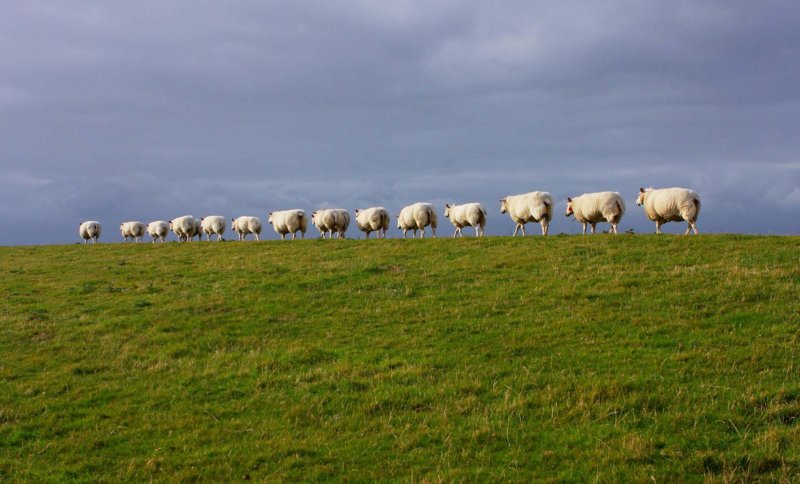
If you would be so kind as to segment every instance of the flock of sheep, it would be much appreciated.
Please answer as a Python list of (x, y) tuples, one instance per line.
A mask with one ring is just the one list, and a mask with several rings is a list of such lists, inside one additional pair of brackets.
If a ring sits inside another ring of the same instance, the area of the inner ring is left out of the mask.
[[(656, 223), (656, 233), (661, 233), (661, 224), (672, 221), (684, 221), (688, 223), (685, 234), (698, 233), (696, 223), (700, 209), (699, 196), (695, 191), (683, 188), (651, 189), (640, 188), (636, 204), (643, 207), (648, 218)], [(186, 215), (168, 221), (154, 221), (147, 225), (137, 221), (124, 222), (120, 226), (121, 236), (139, 243), (147, 232), (155, 243), (159, 239), (163, 242), (171, 229), (181, 241), (190, 241), (205, 234), (208, 241), (214, 233), (220, 241), (227, 228), (226, 219), (221, 216), (209, 216), (199, 219)], [(573, 216), (582, 224), (584, 235), (588, 224), (594, 234), (597, 223), (609, 223), (614, 234), (625, 211), (625, 202), (618, 192), (607, 191), (586, 194), (567, 199), (566, 217)], [(540, 223), (543, 236), (547, 235), (554, 204), (553, 197), (547, 192), (535, 191), (526, 194), (510, 195), (500, 200), (500, 213), (507, 213), (516, 224), (514, 236), (521, 230), (524, 237), (526, 222)], [(397, 228), (403, 231), (403, 239), (410, 230), (415, 238), (420, 230), (420, 237), (424, 237), (425, 229), (430, 226), (434, 237), (438, 223), (434, 207), (428, 203), (415, 203), (402, 209), (397, 217)], [(483, 235), (488, 213), (480, 202), (459, 205), (446, 205), (444, 214), (455, 227), (454, 237), (462, 234), (463, 227), (474, 227), (477, 236)], [(334, 234), (343, 239), (351, 221), (350, 213), (344, 209), (324, 209), (312, 212), (311, 221), (318, 229), (322, 238), (333, 238)], [(289, 233), (294, 240), (299, 231), (303, 239), (308, 227), (308, 217), (303, 209), (268, 212), (268, 221), (283, 240)], [(387, 236), (390, 220), (389, 212), (382, 207), (355, 210), (354, 214), (357, 227), (368, 237), (375, 231), (378, 238)], [(250, 233), (258, 241), (262, 230), (261, 219), (253, 216), (242, 216), (232, 220), (231, 227), (241, 241)], [(79, 233), (86, 244), (90, 240), (96, 243), (102, 232), (98, 221), (87, 221), (80, 224)]]

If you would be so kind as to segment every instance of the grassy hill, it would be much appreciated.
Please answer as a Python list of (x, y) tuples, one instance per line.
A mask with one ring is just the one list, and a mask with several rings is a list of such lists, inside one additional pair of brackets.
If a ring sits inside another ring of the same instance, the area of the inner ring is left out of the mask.
[(648, 480), (800, 478), (800, 237), (600, 235), (447, 240), (324, 241), (115, 245), (0, 248), (0, 481), (104, 480), (293, 480), (304, 479), (502, 480), (559, 479)]

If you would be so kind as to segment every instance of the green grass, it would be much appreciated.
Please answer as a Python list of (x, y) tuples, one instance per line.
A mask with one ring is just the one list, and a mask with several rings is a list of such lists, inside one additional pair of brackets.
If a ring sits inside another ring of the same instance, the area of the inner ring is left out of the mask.
[(514, 480), (665, 480), (800, 479), (800, 237), (710, 236), (699, 237), (600, 235), (447, 240), (325, 241), (111, 245), (0, 248), (0, 481), (239, 480)]

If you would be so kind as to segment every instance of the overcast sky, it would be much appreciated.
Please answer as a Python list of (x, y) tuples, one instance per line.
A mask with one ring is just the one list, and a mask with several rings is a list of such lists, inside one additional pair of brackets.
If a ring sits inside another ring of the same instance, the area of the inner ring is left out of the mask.
[[(442, 211), (446, 202), (482, 201), (489, 210), (487, 234), (511, 234), (514, 225), (498, 209), (501, 196), (536, 190), (550, 191), (558, 201), (551, 232), (580, 233), (580, 224), (563, 216), (566, 197), (592, 191), (619, 190), (629, 205), (620, 230), (654, 231), (634, 199), (640, 186), (681, 186), (697, 189), (704, 204), (697, 227), (703, 232), (799, 234), (800, 224), (800, 3), (793, 1), (452, 1), (210, 1), (64, 2), (8, 0), (0, 17), (0, 214), (5, 222), (0, 244), (75, 243), (80, 221), (94, 218), (103, 224), (103, 242), (120, 241), (119, 222), (165, 220), (181, 215), (261, 215), (273, 209), (386, 206), (393, 214), (410, 202), (431, 201)], [(666, 232), (682, 232), (685, 225), (667, 224)], [(441, 217), (442, 233), (451, 233), (450, 224)], [(277, 237), (267, 225), (268, 239)]]

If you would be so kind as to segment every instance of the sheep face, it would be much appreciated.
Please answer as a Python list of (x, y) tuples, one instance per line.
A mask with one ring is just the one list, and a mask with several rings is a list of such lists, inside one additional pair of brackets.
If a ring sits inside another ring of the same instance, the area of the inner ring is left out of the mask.
[(574, 213), (572, 205), (572, 200), (573, 199), (569, 198), (567, 200), (567, 205), (566, 209), (565, 216), (568, 217), (571, 215), (574, 215)]
[(645, 198), (647, 193), (653, 190), (652, 186), (646, 190), (644, 188), (640, 187), (640, 191), (638, 195), (637, 200), (636, 202), (637, 206), (642, 206), (645, 202)]
[(507, 199), (505, 198), (500, 200), (501, 204), (500, 211), (501, 214), (503, 214), (507, 213), (508, 209), (507, 203)]
[(268, 222), (269, 224), (273, 224), (273, 212), (269, 212), (268, 217)]
[(446, 204), (446, 207), (444, 212), (444, 216), (447, 218), (449, 218), (451, 210), (451, 209), (453, 206), (454, 205)]

